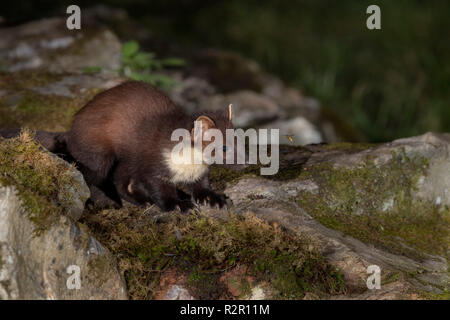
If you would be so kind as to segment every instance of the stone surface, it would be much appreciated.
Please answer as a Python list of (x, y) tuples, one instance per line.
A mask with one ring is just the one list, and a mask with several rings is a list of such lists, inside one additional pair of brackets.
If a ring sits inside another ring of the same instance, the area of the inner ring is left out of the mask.
[[(93, 237), (89, 233), (86, 229), (74, 221), (71, 217), (78, 219), (83, 209), (84, 202), (90, 194), (83, 180), (79, 182), (85, 187), (80, 189), (72, 186), (67, 186), (72, 195), (73, 202), (73, 209), (67, 211), (67, 215), (56, 217), (54, 222), (43, 232), (36, 233), (35, 227), (14, 186), (0, 187), (0, 299), (127, 299), (126, 288), (122, 278), (117, 269), (115, 259), (108, 250)], [(71, 266), (79, 267), (80, 273), (80, 289), (70, 289), (67, 285), (73, 272), (67, 269)], [(75, 179), (82, 179), (80, 173), (72, 169)]]
[[(127, 299), (125, 285), (115, 265), (115, 260), (105, 248), (70, 218), (63, 216), (45, 232), (39, 235), (34, 235), (34, 227), (13, 187), (0, 187), (0, 249), (0, 299)], [(68, 289), (67, 282), (72, 273), (67, 273), (67, 268), (72, 265), (78, 266), (80, 270), (81, 285), (80, 289)]]
[(194, 300), (194, 297), (190, 295), (189, 291), (186, 289), (178, 285), (174, 285), (169, 288), (163, 299), (166, 300)]
[[(3, 70), (12, 72), (40, 68), (50, 72), (80, 72), (87, 67), (99, 67), (105, 70), (116, 70), (120, 64), (120, 43), (115, 35), (108, 30), (100, 28), (90, 28), (86, 26), (81, 30), (72, 31), (67, 29), (65, 18), (52, 18), (35, 21), (16, 27), (0, 29), (0, 58)], [(102, 50), (95, 50), (95, 48), (102, 48)]]
[[(388, 248), (382, 248), (324, 225), (313, 217), (319, 202), (309, 204), (298, 200), (305, 194), (327, 195), (330, 200), (326, 204), (331, 215), (340, 214), (334, 207), (339, 205), (340, 190), (331, 188), (326, 179), (334, 178), (321, 177), (320, 168), (317, 175), (301, 175), (282, 180), (270, 179), (247, 174), (227, 184), (225, 192), (233, 202), (234, 209), (240, 212), (251, 211), (268, 221), (277, 223), (290, 231), (311, 237), (315, 246), (319, 248), (328, 261), (339, 268), (344, 274), (347, 284), (352, 291), (366, 290), (367, 269), (368, 265), (379, 265), (383, 274), (398, 272), (412, 276), (400, 284), (404, 288), (411, 283), (416, 289), (442, 293), (450, 288), (450, 280), (448, 258), (448, 251), (439, 255), (421, 252), (421, 257), (408, 256), (391, 252)], [(367, 147), (363, 150), (351, 149), (351, 145), (333, 148), (319, 146), (293, 151), (282, 156), (282, 161), (289, 159), (288, 166), (279, 170), (286, 170), (290, 165), (301, 164), (297, 172), (330, 166), (336, 170), (344, 168), (364, 168), (369, 160), (382, 169), (396, 159), (396, 155), (404, 153), (406, 159), (424, 158), (428, 164), (424, 174), (419, 167), (416, 172), (407, 172), (411, 175), (418, 175), (417, 183), (412, 186), (400, 186), (400, 194), (412, 193), (416, 202), (429, 201), (439, 207), (443, 216), (448, 215), (448, 207), (442, 204), (448, 203), (450, 185), (448, 165), (450, 161), (450, 134), (435, 134), (429, 133), (422, 136), (403, 139), (373, 147)], [(371, 207), (388, 212), (396, 212), (397, 201), (380, 197), (378, 202), (372, 202)], [(352, 214), (363, 215), (375, 221), (376, 217), (361, 203), (356, 202)], [(369, 175), (360, 181), (355, 172), (355, 184), (359, 183), (363, 185), (380, 184), (389, 177), (378, 176), (379, 181), (370, 181)], [(448, 236), (442, 244), (444, 251), (449, 242)], [(394, 297), (393, 293), (395, 289), (390, 290), (384, 297)], [(417, 242), (427, 241), (417, 234)], [(367, 298), (375, 294), (381, 294), (366, 292)], [(387, 174), (394, 176), (399, 173), (393, 171)], [(424, 210), (422, 214), (433, 214)], [(399, 244), (404, 241), (399, 237)], [(421, 210), (419, 205), (416, 210)], [(415, 253), (415, 249), (409, 248)]]
[(67, 168), (69, 172), (75, 183), (76, 184), (70, 184), (64, 185), (60, 191), (61, 194), (70, 194), (70, 207), (66, 210), (65, 214), (69, 217), (75, 222), (79, 220), (84, 211), (86, 201), (88, 200), (91, 195), (88, 187), (83, 177), (83, 175), (70, 164), (60, 158), (45, 150), (41, 152), (51, 155), (53, 159), (59, 163)]
[(384, 285), (379, 289), (372, 289), (360, 294), (339, 296), (333, 297), (330, 299), (337, 300), (417, 300), (421, 298), (418, 295), (410, 292), (410, 285), (404, 282), (396, 281), (398, 282), (389, 283)]
[(266, 294), (263, 288), (259, 286), (255, 286), (257, 287), (252, 288), (250, 298), (249, 296), (248, 300), (262, 300), (267, 299)]
[(121, 44), (115, 35), (107, 29), (99, 25), (95, 18), (87, 16), (82, 19), (83, 29), (74, 31), (68, 30), (66, 26), (66, 21), (64, 17), (38, 20), (14, 27), (0, 29), (0, 128), (10, 128), (26, 126), (31, 129), (53, 131), (63, 131), (69, 128), (73, 114), (77, 111), (97, 92), (111, 87), (118, 84), (122, 80), (118, 77), (121, 55)]
[(197, 109), (200, 100), (211, 96), (216, 93), (215, 87), (205, 80), (200, 78), (194, 77), (188, 77), (183, 79), (181, 75), (177, 79), (177, 83), (171, 91), (171, 97), (174, 102), (179, 105), (183, 107), (186, 111), (190, 113), (194, 113)]

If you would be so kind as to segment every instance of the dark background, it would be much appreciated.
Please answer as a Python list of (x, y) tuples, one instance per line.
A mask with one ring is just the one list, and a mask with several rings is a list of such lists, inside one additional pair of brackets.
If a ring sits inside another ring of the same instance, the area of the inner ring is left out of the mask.
[[(210, 46), (237, 51), (259, 62), (266, 70), (279, 76), (286, 82), (319, 99), (321, 103), (334, 110), (355, 128), (363, 133), (368, 141), (376, 142), (433, 131), (450, 132), (450, 1), (440, 0), (427, 1), (413, 0), (359, 1), (320, 1), (306, 0), (272, 1), (265, 0), (251, 1), (234, 0), (214, 1), (186, 0), (175, 1), (155, 0), (105, 0), (102, 4), (125, 9), (133, 20), (141, 27), (151, 30), (156, 36), (189, 48)], [(0, 1), (0, 12), (4, 26), (13, 25), (39, 18), (64, 14), (68, 4), (78, 4), (82, 10), (96, 3), (92, 1), (17, 1)], [(366, 28), (366, 7), (372, 3), (381, 7), (382, 30), (371, 31)]]

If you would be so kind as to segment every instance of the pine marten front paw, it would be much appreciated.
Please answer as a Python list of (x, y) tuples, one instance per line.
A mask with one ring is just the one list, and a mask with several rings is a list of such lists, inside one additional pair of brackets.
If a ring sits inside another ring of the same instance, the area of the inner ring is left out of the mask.
[(165, 211), (175, 211), (173, 210), (184, 212), (182, 213), (187, 213), (189, 210), (194, 208), (195, 206), (193, 202), (189, 200), (173, 199), (171, 200), (165, 201), (163, 206), (161, 208)]
[(218, 194), (211, 190), (206, 189), (202, 189), (202, 190), (195, 192), (193, 196), (196, 203), (203, 204), (209, 203), (211, 207), (217, 207), (221, 208), (227, 205), (226, 198), (226, 196), (222, 194)]
[(180, 200), (176, 206), (175, 205), (176, 210), (178, 210), (184, 213), (186, 213), (191, 209), (193, 209), (195, 205), (189, 200)]

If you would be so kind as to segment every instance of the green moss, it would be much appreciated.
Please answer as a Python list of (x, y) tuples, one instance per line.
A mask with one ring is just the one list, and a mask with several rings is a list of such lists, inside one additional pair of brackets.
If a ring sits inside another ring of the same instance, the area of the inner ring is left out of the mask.
[(317, 292), (322, 295), (343, 293), (345, 285), (339, 273), (324, 260), (318, 252), (311, 250), (308, 241), (280, 230), (272, 226), (250, 214), (242, 216), (231, 215), (228, 221), (221, 221), (203, 216), (170, 214), (167, 221), (163, 223), (151, 223), (147, 217), (142, 217), (142, 209), (135, 208), (116, 210), (106, 210), (96, 214), (85, 215), (86, 222), (100, 240), (108, 246), (120, 259), (121, 269), (125, 276), (131, 298), (138, 299), (145, 299), (152, 296), (164, 271), (174, 268), (187, 276), (188, 281), (187, 285), (199, 299), (216, 299), (230, 296), (220, 278), (237, 266), (246, 266), (247, 274), (259, 281), (268, 282), (278, 293), (277, 298), (290, 299), (300, 298), (307, 292)]
[(11, 72), (0, 72), (0, 78), (3, 80), (0, 84), (0, 88), (3, 89), (14, 91), (35, 87), (39, 87), (47, 85), (51, 83), (59, 81), (63, 79), (67, 74), (56, 74), (44, 71), (22, 70), (24, 71)]
[(231, 278), (228, 283), (228, 285), (238, 289), (240, 294), (239, 294), (238, 298), (241, 299), (251, 296), (252, 287), (250, 283), (247, 278), (242, 278), (238, 276)]
[(18, 191), (21, 199), (23, 203), (28, 210), (30, 219), (35, 223), (37, 233), (44, 231), (58, 219), (60, 214), (65, 213), (72, 206), (72, 201), (64, 186), (70, 185), (74, 186), (78, 185), (74, 179), (68, 167), (56, 159), (51, 155), (43, 151), (39, 145), (32, 138), (32, 134), (28, 131), (24, 131), (21, 136), (13, 139), (0, 139), (0, 183), (5, 186), (13, 185)]
[(89, 272), (92, 277), (97, 281), (101, 283), (104, 283), (109, 280), (110, 270), (115, 268), (115, 261), (108, 255), (107, 254), (96, 256), (90, 259), (88, 263), (88, 267), (90, 268)]
[(377, 146), (377, 144), (371, 143), (359, 143), (341, 142), (337, 142), (339, 143), (327, 144), (323, 145), (324, 150), (336, 150), (349, 151), (353, 151), (357, 152), (369, 149)]
[(450, 293), (449, 291), (445, 291), (445, 292), (441, 294), (424, 291), (419, 293), (420, 297), (427, 300), (450, 300)]
[(220, 273), (217, 272), (203, 271), (194, 266), (191, 268), (184, 268), (187, 269), (193, 269), (192, 271), (186, 270), (184, 271), (190, 272), (188, 280), (188, 286), (190, 290), (197, 298), (202, 300), (211, 299), (217, 299), (222, 296), (227, 289), (224, 283), (220, 281)]
[[(284, 181), (299, 177), (302, 173), (304, 164), (310, 155), (312, 153), (305, 148), (298, 146), (280, 145), (279, 154), (280, 152), (280, 158), (279, 171), (273, 175), (260, 175), (260, 169), (265, 166), (258, 164), (250, 165), (243, 169), (238, 171), (226, 166), (212, 166), (209, 175), (210, 180), (215, 189), (220, 190), (225, 189), (227, 183), (232, 183), (246, 177), (257, 176), (266, 179)], [(289, 160), (285, 159), (285, 155), (291, 155), (294, 153), (299, 153), (300, 157), (292, 157), (296, 160)]]
[(60, 80), (66, 75), (62, 74), (55, 75), (50, 73), (25, 71), (14, 73), (0, 73), (0, 90), (5, 90), (6, 94), (0, 98), (0, 127), (27, 127), (36, 130), (63, 131), (67, 130), (70, 126), (73, 116), (84, 104), (96, 94), (98, 90), (88, 90), (81, 95), (74, 98), (63, 97), (55, 95), (48, 95), (40, 94), (31, 88), (41, 87)]
[(242, 170), (238, 171), (229, 168), (224, 166), (218, 166), (213, 165), (209, 173), (209, 177), (210, 181), (216, 190), (224, 190), (227, 183), (231, 183), (245, 176), (252, 176), (259, 175), (259, 167), (255, 165), (256, 166), (250, 166)]
[[(283, 181), (298, 178), (307, 174), (305, 164), (312, 152), (307, 147), (283, 145), (280, 145), (279, 149), (280, 157), (279, 169), (277, 173), (273, 175), (260, 175), (261, 164), (255, 164), (238, 171), (226, 166), (212, 166), (209, 177), (212, 184), (218, 190), (224, 190), (227, 183), (232, 183), (245, 177), (256, 176), (266, 179), (272, 180)], [(358, 152), (376, 146), (376, 144), (364, 143), (349, 143), (344, 142), (319, 146), (315, 146), (316, 151), (329, 151), (336, 150), (348, 152)], [(286, 155), (290, 156), (289, 161), (286, 156)]]
[(402, 153), (398, 153), (387, 165), (378, 166), (368, 160), (363, 166), (356, 168), (336, 168), (328, 164), (317, 165), (304, 171), (305, 178), (312, 178), (319, 186), (319, 193), (304, 192), (298, 196), (298, 204), (304, 208), (324, 225), (343, 232), (367, 243), (371, 243), (394, 253), (406, 255), (415, 258), (419, 258), (423, 256), (422, 252), (446, 256), (447, 249), (450, 245), (450, 212), (448, 207), (437, 206), (430, 201), (414, 199), (413, 195), (418, 179), (426, 174), (428, 164), (426, 159), (420, 158), (411, 159)]
[(402, 274), (398, 272), (388, 272), (387, 274), (383, 273), (381, 281), (381, 284), (382, 286), (390, 283), (395, 282), (401, 279), (402, 278)]

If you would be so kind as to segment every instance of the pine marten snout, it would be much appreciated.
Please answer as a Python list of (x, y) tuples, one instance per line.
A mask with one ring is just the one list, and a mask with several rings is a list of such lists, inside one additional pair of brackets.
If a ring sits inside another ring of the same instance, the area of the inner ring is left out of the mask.
[[(223, 137), (223, 150), (226, 151), (226, 129), (233, 129), (231, 106), (220, 112), (204, 112), (188, 116), (164, 94), (151, 85), (142, 82), (130, 81), (98, 94), (75, 115), (71, 130), (64, 134), (68, 152), (75, 160), (87, 183), (101, 189), (112, 199), (121, 205), (121, 199), (139, 205), (155, 204), (163, 210), (167, 211), (179, 208), (184, 211), (194, 207), (193, 201), (221, 207), (225, 205), (226, 196), (215, 193), (209, 186), (207, 161), (193, 161), (212, 141), (203, 141), (199, 144), (195, 142), (200, 131), (194, 129), (195, 120), (203, 135), (210, 129), (219, 129)], [(190, 135), (190, 152), (173, 153), (173, 148), (180, 142), (170, 140), (175, 129), (185, 129)], [(191, 196), (176, 187), (181, 184), (190, 191)]]

